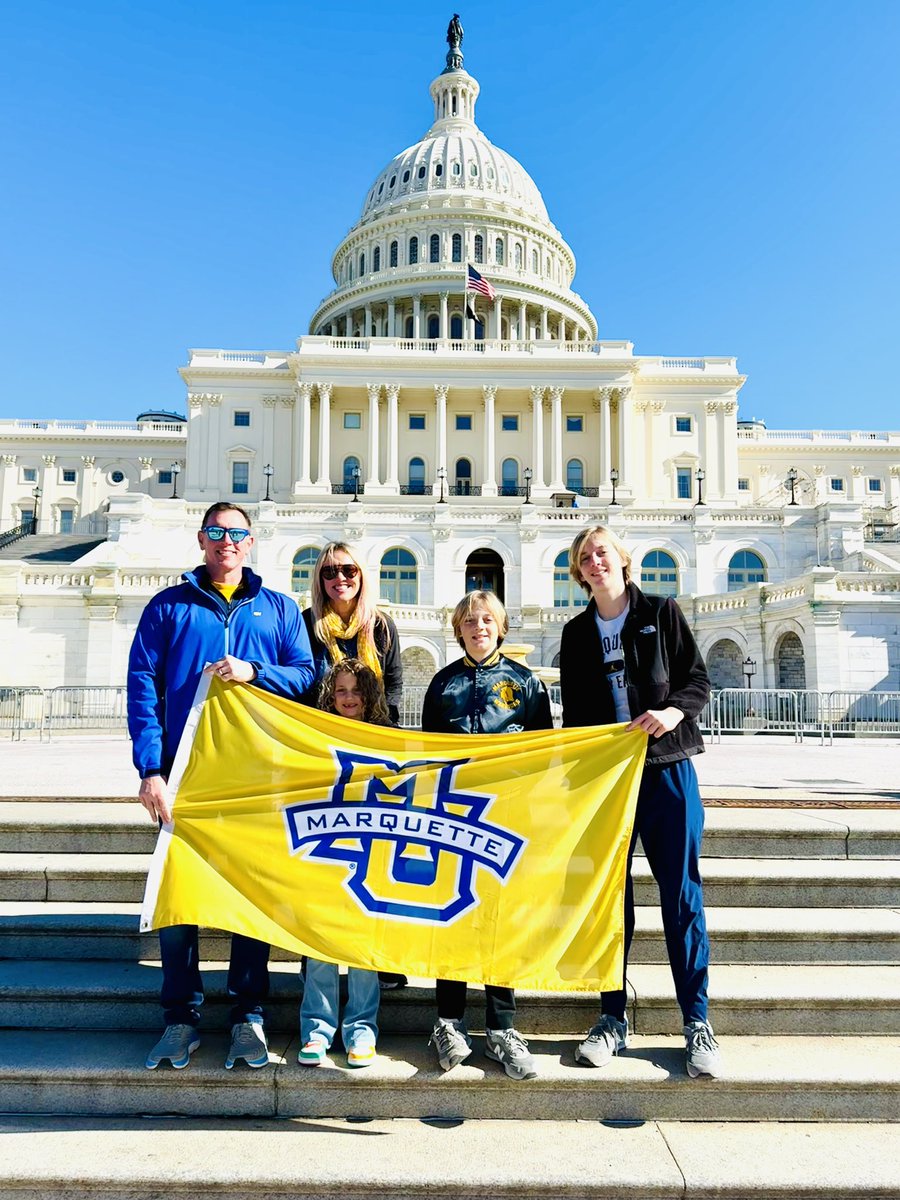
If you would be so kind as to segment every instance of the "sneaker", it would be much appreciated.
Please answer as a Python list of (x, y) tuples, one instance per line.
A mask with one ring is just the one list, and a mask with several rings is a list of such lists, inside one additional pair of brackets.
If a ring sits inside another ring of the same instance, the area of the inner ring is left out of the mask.
[(238, 1059), (243, 1058), (250, 1068), (261, 1068), (269, 1064), (267, 1041), (262, 1023), (246, 1021), (232, 1026), (230, 1048), (225, 1064), (226, 1069), (232, 1069)]
[(694, 1078), (703, 1075), (716, 1078), (721, 1072), (721, 1058), (718, 1044), (714, 1036), (712, 1028), (708, 1021), (695, 1020), (684, 1026), (684, 1033), (686, 1041), (686, 1063), (688, 1075)]
[(622, 1022), (609, 1014), (601, 1016), (599, 1021), (592, 1027), (584, 1041), (579, 1044), (575, 1051), (575, 1062), (596, 1067), (606, 1066), (615, 1055), (627, 1047), (628, 1031), (627, 1018)]
[(150, 1070), (155, 1069), (167, 1057), (174, 1069), (182, 1069), (188, 1066), (191, 1054), (201, 1045), (197, 1028), (188, 1024), (173, 1024), (166, 1027), (163, 1035), (147, 1056), (144, 1066)]
[(502, 1064), (508, 1077), (518, 1080), (535, 1079), (538, 1074), (533, 1056), (529, 1053), (525, 1039), (514, 1029), (486, 1030), (485, 1056)]
[(316, 1038), (309, 1041), (303, 1045), (298, 1053), (298, 1061), (301, 1065), (314, 1066), (320, 1065), (325, 1061), (328, 1047), (323, 1040)]
[(439, 1018), (434, 1027), (429, 1043), (434, 1045), (437, 1051), (439, 1063), (443, 1070), (448, 1071), (469, 1057), (472, 1051), (472, 1043), (463, 1020)]
[(347, 1062), (349, 1067), (359, 1068), (367, 1067), (373, 1063), (376, 1057), (376, 1048), (373, 1042), (367, 1040), (352, 1043), (347, 1054)]
[(379, 986), (380, 990), (384, 991), (391, 990), (398, 990), (407, 986), (408, 980), (406, 975), (397, 973), (387, 972), (378, 972)]

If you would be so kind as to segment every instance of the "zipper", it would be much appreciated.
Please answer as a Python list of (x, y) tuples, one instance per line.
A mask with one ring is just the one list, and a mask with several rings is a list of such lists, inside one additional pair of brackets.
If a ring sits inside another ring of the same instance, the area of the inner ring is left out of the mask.
[(239, 601), (239, 603), (229, 608), (224, 620), (225, 648), (226, 657), (230, 652), (230, 622), (233, 615), (252, 601), (253, 597), (245, 597)]

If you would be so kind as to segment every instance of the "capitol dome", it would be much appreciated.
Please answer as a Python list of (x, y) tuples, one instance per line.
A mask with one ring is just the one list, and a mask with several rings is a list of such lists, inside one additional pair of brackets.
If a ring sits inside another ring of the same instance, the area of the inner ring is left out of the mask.
[[(422, 139), (393, 157), (367, 191), (359, 220), (338, 246), (331, 263), (336, 289), (321, 303), (310, 324), (310, 333), (329, 336), (525, 340), (594, 340), (597, 324), (585, 302), (570, 289), (576, 267), (573, 253), (551, 221), (539, 189), (524, 167), (511, 155), (490, 142), (474, 122), (479, 83), (463, 68), (462, 31), (455, 19), (448, 30), (447, 67), (430, 85), (435, 120)], [(492, 302), (479, 297), (475, 321), (466, 311), (465, 279), (468, 263), (487, 279), (496, 294)]]

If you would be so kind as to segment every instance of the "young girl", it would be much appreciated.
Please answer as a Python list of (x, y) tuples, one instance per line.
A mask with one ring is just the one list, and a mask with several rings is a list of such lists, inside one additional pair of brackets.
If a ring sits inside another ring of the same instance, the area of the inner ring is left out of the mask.
[[(494, 593), (473, 590), (456, 606), (451, 620), (454, 633), (465, 656), (440, 670), (429, 685), (423, 705), (422, 728), (427, 733), (509, 733), (553, 728), (547, 689), (529, 668), (503, 656), (498, 649), (508, 631), (508, 618), (503, 604)], [(485, 985), (486, 1056), (500, 1063), (509, 1077), (520, 1081), (537, 1077), (536, 1066), (525, 1041), (514, 1027), (516, 1006), (513, 988)], [(431, 1036), (442, 1070), (449, 1070), (470, 1056), (472, 1047), (465, 1020), (467, 985), (461, 981), (438, 980), (436, 986), (438, 1017)]]
[[(316, 1066), (323, 1062), (336, 1034), (339, 1015), (339, 969), (337, 965), (307, 957), (304, 991), (300, 1014), (302, 1046), (297, 1059), (303, 1065)], [(373, 670), (359, 659), (351, 658), (340, 662), (330, 669), (323, 680), (319, 698), (319, 708), (347, 719), (385, 725), (391, 724), (383, 687)], [(348, 997), (341, 1024), (341, 1033), (349, 1067), (366, 1067), (374, 1061), (376, 1054), (377, 1020), (380, 992), (377, 972), (351, 967), (348, 971)]]

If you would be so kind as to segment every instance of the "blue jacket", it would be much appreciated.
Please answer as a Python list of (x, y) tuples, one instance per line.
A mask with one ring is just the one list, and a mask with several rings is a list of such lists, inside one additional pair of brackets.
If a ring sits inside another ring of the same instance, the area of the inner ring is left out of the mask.
[(229, 603), (211, 587), (205, 566), (184, 574), (182, 583), (156, 594), (142, 613), (130, 652), (128, 674), (128, 726), (133, 745), (133, 762), (141, 777), (169, 773), (204, 666), (229, 654), (253, 664), (257, 673), (254, 685), (297, 701), (313, 681), (313, 663), (307, 634), (298, 606), (290, 597), (263, 587), (261, 577), (244, 567), (242, 584)]

